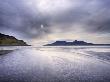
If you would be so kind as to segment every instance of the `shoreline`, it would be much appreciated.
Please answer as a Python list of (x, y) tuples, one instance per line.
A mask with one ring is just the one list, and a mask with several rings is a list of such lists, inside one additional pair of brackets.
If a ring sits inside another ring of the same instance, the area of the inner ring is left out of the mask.
[(33, 46), (31, 45), (0, 45), (0, 47), (5, 46)]
[(14, 50), (0, 50), (0, 55), (4, 55), (12, 52)]

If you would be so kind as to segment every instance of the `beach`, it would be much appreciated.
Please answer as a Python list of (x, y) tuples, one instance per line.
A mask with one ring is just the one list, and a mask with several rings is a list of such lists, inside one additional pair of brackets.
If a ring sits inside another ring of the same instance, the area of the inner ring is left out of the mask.
[(22, 47), (15, 49), (17, 48), (13, 48), (14, 50), (8, 53), (3, 54), (5, 55), (0, 55), (0, 82), (110, 82), (110, 47), (89, 47), (82, 47), (78, 46), (80, 47), (30, 47), (20, 48)]

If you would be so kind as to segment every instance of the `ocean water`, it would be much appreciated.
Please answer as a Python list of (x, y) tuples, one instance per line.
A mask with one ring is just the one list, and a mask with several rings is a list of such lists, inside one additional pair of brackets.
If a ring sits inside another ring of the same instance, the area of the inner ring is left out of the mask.
[(0, 82), (110, 82), (110, 47), (104, 46), (82, 46), (58, 47), (32, 47), (10, 46), (8, 47), (0, 47), (0, 50), (14, 50), (8, 54), (0, 55)]

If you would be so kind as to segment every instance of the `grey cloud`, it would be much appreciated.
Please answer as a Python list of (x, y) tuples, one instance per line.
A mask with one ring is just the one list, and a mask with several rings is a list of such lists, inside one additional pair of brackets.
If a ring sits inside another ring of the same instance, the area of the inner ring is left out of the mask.
[[(72, 9), (68, 10), (69, 11), (65, 13), (60, 16), (58, 16), (58, 19), (54, 20), (57, 22), (61, 24), (61, 23), (65, 25), (66, 23), (66, 25), (69, 24), (69, 25), (71, 24), (70, 28), (78, 28), (73, 26), (75, 24), (77, 24), (82, 25), (82, 29), (85, 29), (85, 31), (90, 32), (95, 32), (99, 33), (103, 32), (101, 33), (105, 32), (103, 33), (108, 32), (110, 32), (110, 26), (109, 28), (110, 19), (109, 15), (110, 13), (109, 8), (110, 8), (108, 3), (110, 3), (110, 1), (108, 0), (103, 0), (105, 1), (101, 0), (91, 0), (93, 1), (89, 1), (84, 3), (80, 2), (81, 3), (80, 6), (77, 7)], [(64, 27), (67, 28), (69, 27)], [(86, 1), (88, 0), (84, 0)], [(72, 26), (74, 27), (71, 27)], [(64, 31), (64, 28), (63, 29)]]
[[(80, 29), (84, 29), (86, 33), (87, 32), (93, 32), (102, 33), (100, 32), (109, 33), (110, 31), (110, 18), (109, 16), (110, 12), (109, 7), (110, 9), (110, 0), (76, 0), (71, 0), (71, 3), (75, 3), (73, 2), (76, 1), (78, 4), (75, 5), (75, 4), (70, 8), (68, 10), (62, 11), (58, 11), (58, 13), (57, 15), (53, 13), (52, 15), (48, 14), (44, 15), (46, 13), (41, 14), (37, 8), (28, 8), (30, 7), (26, 5), (26, 0), (2, 0), (0, 2), (0, 27), (1, 31), (4, 30), (6, 30), (8, 27), (11, 31), (11, 29), (20, 33), (26, 37), (30, 38), (34, 38), (43, 36), (52, 32), (54, 32), (55, 29), (59, 29), (65, 32), (69, 31), (70, 28), (75, 29), (73, 28), (77, 29), (78, 28), (73, 25), (80, 25)], [(43, 23), (45, 29), (42, 29), (41, 26)], [(54, 27), (57, 26), (59, 27)], [(28, 1), (30, 0), (27, 0)]]
[[(10, 0), (6, 0), (1, 2), (0, 3), (0, 27), (1, 31), (4, 30), (11, 29), (9, 30), (14, 30), (16, 33), (16, 31), (29, 38), (33, 38), (35, 37), (42, 36), (44, 34), (49, 33), (49, 31), (47, 27), (49, 27), (48, 20), (47, 21), (46, 17), (41, 17), (39, 14), (35, 13), (37, 14), (33, 13), (30, 9), (27, 8), (29, 7), (24, 6), (26, 5), (22, 3), (22, 0), (18, 0), (14, 1), (16, 0), (8, 1)], [(42, 31), (41, 27), (42, 23), (45, 27), (45, 30)]]

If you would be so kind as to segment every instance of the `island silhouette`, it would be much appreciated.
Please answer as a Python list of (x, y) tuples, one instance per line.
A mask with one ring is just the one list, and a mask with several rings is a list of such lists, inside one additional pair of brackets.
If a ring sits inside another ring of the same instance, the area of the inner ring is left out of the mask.
[(54, 43), (43, 45), (46, 46), (110, 46), (110, 44), (100, 44), (88, 43), (89, 42), (74, 40), (76, 41), (71, 42), (63, 41), (55, 41)]

